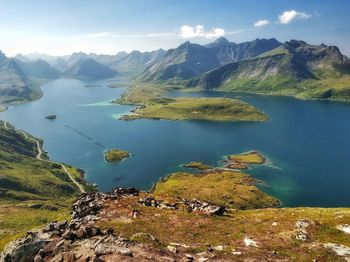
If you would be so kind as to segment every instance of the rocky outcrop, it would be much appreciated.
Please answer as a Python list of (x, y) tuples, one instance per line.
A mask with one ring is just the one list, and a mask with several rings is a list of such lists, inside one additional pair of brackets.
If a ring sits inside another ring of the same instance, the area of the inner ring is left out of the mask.
[[(118, 203), (119, 200), (143, 195), (137, 203), (140, 205), (162, 209), (179, 210), (190, 212), (201, 212), (211, 215), (222, 215), (225, 211), (224, 207), (215, 205), (197, 200), (189, 200), (178, 198), (177, 203), (171, 203), (161, 199), (157, 199), (150, 194), (139, 191), (133, 188), (117, 188), (108, 193), (96, 192), (85, 193), (79, 196), (72, 205), (72, 221), (52, 222), (43, 228), (37, 231), (29, 232), (23, 237), (9, 244), (0, 257), (0, 262), (55, 261), (103, 261), (107, 258), (111, 261), (128, 261), (128, 258), (138, 259), (135, 261), (144, 261), (144, 256), (150, 254), (156, 254), (150, 261), (164, 261), (168, 260), (172, 261), (180, 258), (184, 261), (189, 261), (193, 260), (193, 256), (189, 254), (180, 254), (177, 250), (188, 246), (180, 244), (171, 243), (167, 249), (159, 249), (149, 246), (140, 245), (139, 243), (148, 240), (159, 245), (160, 241), (150, 234), (140, 232), (133, 235), (130, 239), (126, 239), (115, 233), (112, 228), (100, 228), (95, 222), (101, 219), (101, 212), (108, 203)], [(134, 219), (141, 215), (138, 210), (133, 210), (131, 218)]]
[(109, 199), (116, 199), (131, 196), (135, 196), (139, 194), (139, 191), (134, 188), (116, 188), (109, 193), (95, 192), (86, 193), (79, 196), (73, 204), (72, 206), (73, 214), (73, 219), (91, 219), (91, 216), (95, 216), (102, 208), (105, 201)]
[(226, 210), (224, 206), (220, 206), (213, 204), (212, 204), (195, 199), (191, 200), (184, 199), (182, 198), (177, 198), (180, 200), (176, 203), (169, 203), (165, 202), (162, 200), (158, 200), (155, 198), (151, 196), (147, 196), (140, 199), (139, 203), (145, 206), (147, 206), (164, 209), (178, 209), (180, 205), (184, 205), (186, 208), (188, 212), (203, 212), (210, 215), (218, 215), (220, 216), (224, 214), (225, 210)]

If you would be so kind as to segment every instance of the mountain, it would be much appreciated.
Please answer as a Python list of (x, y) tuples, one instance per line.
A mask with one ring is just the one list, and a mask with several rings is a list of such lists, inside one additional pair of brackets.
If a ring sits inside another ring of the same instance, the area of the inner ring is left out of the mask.
[(28, 54), (17, 54), (15, 57), (16, 59), (21, 61), (24, 62), (33, 62), (38, 60), (42, 60), (47, 62), (51, 65), (53, 65), (55, 62), (57, 58), (57, 56), (55, 56), (39, 53), (30, 53)]
[(268, 51), (278, 47), (282, 44), (274, 38), (270, 39), (257, 39), (253, 41), (240, 43), (238, 44), (228, 41), (226, 38), (222, 37), (211, 43), (206, 46), (213, 50), (220, 62), (220, 66), (231, 62), (235, 62), (254, 57)]
[(166, 80), (173, 78), (186, 79), (197, 76), (203, 73), (220, 65), (220, 63), (215, 54), (210, 48), (189, 42), (185, 42), (175, 49), (171, 49), (166, 53), (162, 59), (151, 64), (145, 71), (143, 76), (143, 80), (147, 81), (151, 81)]
[(125, 52), (119, 53), (115, 56), (115, 61), (107, 65), (119, 72), (131, 74), (135, 75), (140, 73), (145, 70), (145, 69), (150, 63), (154, 63), (160, 59), (165, 55), (166, 51), (162, 49), (159, 49), (154, 51), (148, 52), (133, 51), (127, 55)]
[(204, 46), (187, 42), (174, 49), (169, 50), (165, 56), (157, 62), (150, 65), (144, 72), (143, 79), (147, 81), (162, 81), (174, 78), (182, 79), (186, 79), (197, 76), (205, 72), (213, 69), (221, 65), (242, 60), (256, 56), (260, 54), (278, 47), (281, 43), (274, 39), (257, 39), (253, 41), (238, 44), (228, 41), (226, 38), (222, 37), (212, 43)]
[[(66, 75), (70, 77), (84, 79), (97, 79), (110, 78), (116, 76), (117, 72), (106, 66), (101, 64), (90, 58), (86, 59), (81, 59), (65, 72), (65, 76)], [(79, 58), (74, 58), (77, 59)]]
[(7, 58), (4, 54), (0, 52), (0, 103), (14, 103), (27, 101), (40, 96), (40, 91), (30, 88), (29, 81), (28, 77), (23, 71), (16, 60), (12, 58)]
[(227, 64), (204, 74), (195, 80), (189, 81), (188, 86), (198, 86), (205, 89), (220, 89), (251, 92), (293, 95), (304, 98), (350, 99), (350, 62), (348, 58), (341, 53), (337, 47), (324, 45), (310, 45), (303, 41), (291, 40), (274, 49), (253, 58)]
[(17, 61), (22, 70), (28, 77), (32, 77), (44, 79), (54, 79), (59, 77), (60, 76), (60, 72), (52, 67), (49, 63), (43, 60), (39, 59), (34, 62), (25, 62)]

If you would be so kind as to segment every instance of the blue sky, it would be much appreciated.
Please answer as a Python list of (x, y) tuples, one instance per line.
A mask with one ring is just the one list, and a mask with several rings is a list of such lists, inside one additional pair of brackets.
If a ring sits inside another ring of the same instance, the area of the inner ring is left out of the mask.
[(241, 0), (185, 0), (52, 0), (0, 0), (0, 49), (8, 55), (36, 52), (58, 55), (69, 54), (77, 51), (113, 54), (123, 50), (128, 51), (136, 49), (144, 51), (162, 48), (167, 49), (172, 48), (187, 40), (199, 43), (209, 43), (219, 36), (224, 36), (232, 41), (239, 42), (252, 40), (258, 38), (269, 38), (273, 37), (281, 41), (286, 41), (290, 39), (298, 39), (317, 44), (324, 43), (330, 45), (337, 45), (345, 54), (350, 55), (350, 1), (346, 0)]

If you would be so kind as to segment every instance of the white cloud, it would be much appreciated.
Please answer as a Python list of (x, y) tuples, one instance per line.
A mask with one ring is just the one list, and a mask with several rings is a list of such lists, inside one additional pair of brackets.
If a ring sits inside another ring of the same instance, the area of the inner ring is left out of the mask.
[(294, 20), (297, 19), (304, 19), (302, 20), (308, 19), (312, 17), (313, 16), (304, 12), (300, 12), (293, 10), (288, 10), (290, 11), (285, 11), (278, 17), (281, 24), (288, 24)]
[(254, 27), (262, 27), (268, 25), (270, 23), (269, 20), (263, 19), (264, 20), (259, 20), (254, 23)]
[(226, 34), (224, 29), (220, 28), (214, 28), (210, 31), (206, 32), (204, 27), (203, 25), (191, 26), (185, 25), (181, 27), (180, 32), (180, 36), (183, 38), (206, 37), (204, 38), (215, 38), (223, 36)]

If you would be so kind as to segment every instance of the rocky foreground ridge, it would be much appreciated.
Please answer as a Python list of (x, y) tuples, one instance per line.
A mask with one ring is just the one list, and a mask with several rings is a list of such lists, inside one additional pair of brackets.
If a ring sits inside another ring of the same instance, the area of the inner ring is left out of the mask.
[(29, 232), (24, 236), (9, 244), (0, 256), (0, 261), (10, 262), (15, 261), (92, 261), (96, 262), (101, 261), (305, 261), (350, 261), (350, 226), (345, 222), (350, 220), (350, 209), (325, 209), (315, 208), (281, 209), (273, 208), (241, 211), (227, 208), (195, 199), (189, 200), (181, 198), (142, 192), (132, 188), (126, 189), (118, 188), (108, 193), (94, 192), (80, 195), (72, 205), (72, 217), (71, 221), (52, 222), (42, 229)]

